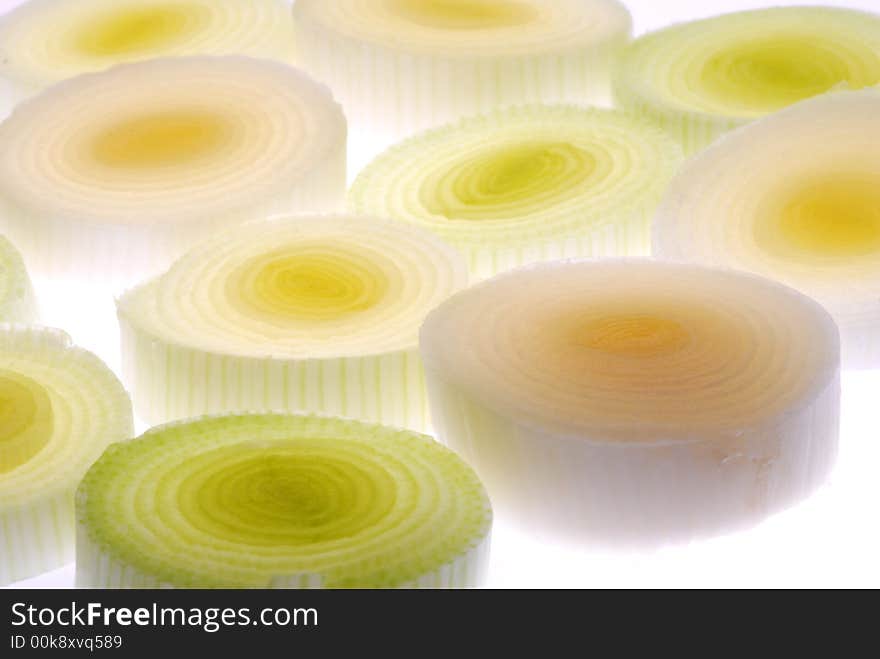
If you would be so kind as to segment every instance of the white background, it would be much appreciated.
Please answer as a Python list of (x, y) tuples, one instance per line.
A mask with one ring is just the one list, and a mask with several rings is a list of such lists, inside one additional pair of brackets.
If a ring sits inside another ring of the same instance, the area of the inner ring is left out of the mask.
[[(753, 530), (684, 547), (671, 547), (648, 554), (615, 555), (597, 554), (538, 544), (523, 533), (497, 521), (493, 541), (493, 563), (490, 586), (505, 587), (880, 587), (880, 386), (880, 372), (845, 374), (840, 462), (829, 485), (804, 504), (771, 519)], [(68, 330), (79, 344), (96, 352), (115, 367), (118, 363), (116, 328), (112, 303), (106, 296), (93, 298), (62, 283), (36, 281), (45, 321)], [(826, 0), (822, 2), (771, 0), (627, 0), (635, 20), (637, 34), (674, 22), (731, 11), (772, 5), (821, 4), (880, 11), (880, 0)], [(68, 567), (17, 585), (30, 587), (70, 587), (73, 583), (73, 567)], [(373, 157), (366, 143), (353, 134), (351, 148), (352, 177), (357, 173), (356, 166)], [(0, 13), (18, 4), (19, 0), (0, 0)]]

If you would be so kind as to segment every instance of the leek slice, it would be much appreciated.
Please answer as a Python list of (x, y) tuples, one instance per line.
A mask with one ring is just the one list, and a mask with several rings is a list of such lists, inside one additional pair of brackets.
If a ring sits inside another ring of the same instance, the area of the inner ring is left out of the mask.
[(880, 15), (842, 8), (797, 6), (740, 12), (677, 25), (639, 38), (627, 48), (614, 81), (615, 98), (622, 107), (651, 118), (681, 140), (688, 154), (700, 150), (724, 132), (803, 100), (840, 88), (858, 89), (880, 84)]
[(479, 584), (486, 567), (492, 515), (488, 499), (476, 475), (461, 459), (425, 435), (347, 420), (273, 415), (251, 415), (208, 418), (154, 429), (138, 439), (111, 447), (87, 474), (78, 491), (77, 584), (89, 587), (227, 587), (278, 588), (471, 587)]
[(614, 111), (558, 106), (536, 106), (506, 110), (473, 118), (411, 138), (383, 154), (360, 174), (349, 193), (350, 205), (359, 212), (398, 219), (430, 229), (468, 256), (472, 276), (483, 278), (525, 263), (571, 256), (646, 255), (650, 248), (650, 218), (683, 157), (679, 147), (667, 136), (647, 122)]
[(427, 404), (418, 352), (418, 329), (428, 312), (466, 284), (466, 266), (461, 256), (427, 232), (393, 223), (352, 216), (291, 216), (237, 227), (194, 249), (159, 278), (127, 293), (117, 302), (122, 333), (123, 370), (140, 416), (153, 424), (205, 414), (247, 411), (308, 411), (375, 421), (419, 430), (427, 428)]
[(296, 70), (276, 62), (233, 56), (171, 58), (121, 65), (110, 70), (65, 81), (22, 103), (0, 129), (0, 227), (21, 250), (33, 272), (48, 276), (94, 278), (125, 284), (161, 270), (191, 245), (225, 227), (279, 212), (331, 208), (342, 201), (345, 189), (346, 127), (344, 116), (327, 89)]
[(4, 585), (60, 567), (73, 559), (75, 540), (74, 490), (86, 471), (109, 444), (130, 437), (133, 430), (131, 406), (127, 395), (113, 373), (92, 354), (71, 346), (69, 337), (58, 331), (0, 324), (0, 585)]
[(610, 66), (631, 36), (630, 13), (616, 0), (375, 0), (366, 3), (360, 0), (298, 0), (294, 6), (295, 29), (301, 65), (331, 86), (359, 128), (398, 138), (426, 128), (507, 105), (556, 102), (586, 103), (610, 101)]
[(103, 70), (120, 63), (170, 56), (239, 54), (290, 62), (294, 57), (293, 27), (288, 3), (281, 0), (93, 0), (31, 0), (0, 17), (0, 76), (10, 82), (19, 97), (27, 96), (61, 80), (85, 73)]
[(6, 238), (0, 235), (0, 322), (15, 323), (29, 323), (35, 321), (37, 316), (37, 307), (31, 282), (20, 254)]
[(483, 479), (498, 511), (527, 526), (530, 533), (590, 544), (642, 546), (679, 542), (748, 525), (805, 497), (826, 479), (836, 456), (839, 425), (839, 335), (833, 320), (819, 305), (796, 291), (751, 275), (690, 265), (614, 259), (606, 261), (573, 261), (533, 266), (500, 276), (453, 297), (428, 317), (420, 338), (433, 417), (439, 438), (470, 462)]
[(854, 369), (880, 366), (880, 153), (876, 147), (880, 109), (880, 90), (864, 90), (856, 92), (839, 92), (803, 102), (733, 133), (695, 158), (673, 183), (655, 224), (655, 252), (662, 257), (735, 267), (780, 280), (819, 300), (834, 315), (842, 330), (844, 364)]

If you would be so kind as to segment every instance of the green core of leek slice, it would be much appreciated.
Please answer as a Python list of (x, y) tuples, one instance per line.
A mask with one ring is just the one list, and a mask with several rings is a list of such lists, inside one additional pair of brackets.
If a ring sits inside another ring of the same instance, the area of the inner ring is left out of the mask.
[(446, 570), (449, 582), (435, 585), (467, 586), (480, 569), (477, 556), (488, 537), (491, 520), (490, 506), (478, 478), (459, 458), (426, 436), (349, 421), (315, 417), (291, 417), (271, 415), (212, 418), (155, 429), (138, 439), (108, 450), (84, 479), (79, 491), (78, 510), (87, 544), (81, 544), (80, 583), (103, 585), (93, 568), (102, 556), (120, 567), (134, 585), (265, 587), (269, 586), (386, 587), (426, 584)]
[(45, 389), (40, 384), (24, 375), (0, 370), (0, 474), (8, 472), (25, 463), (45, 447), (52, 435), (53, 425), (53, 416), (51, 402)]
[(349, 193), (349, 204), (359, 212), (420, 225), (432, 231), (466, 254), (474, 277), (483, 278), (526, 263), (566, 257), (645, 254), (649, 250), (650, 218), (683, 157), (679, 146), (652, 123), (616, 111), (559, 106), (530, 106), (507, 109), (468, 119), (416, 135), (380, 155), (358, 176)]
[(488, 148), (469, 156), (461, 162), (451, 164), (448, 169), (432, 173), (423, 183), (420, 196), (426, 209), (433, 214), (444, 216), (451, 220), (500, 220), (530, 208), (539, 213), (548, 204), (563, 203), (584, 194), (589, 189), (591, 175), (597, 170), (597, 157), (588, 150), (563, 142), (526, 142)]
[(880, 84), (880, 15), (840, 8), (822, 7), (784, 7), (729, 14), (674, 26), (639, 38), (626, 51), (614, 85), (617, 99), (623, 107), (649, 116), (684, 141), (687, 152), (697, 151), (725, 131), (798, 102), (838, 89), (860, 89)]

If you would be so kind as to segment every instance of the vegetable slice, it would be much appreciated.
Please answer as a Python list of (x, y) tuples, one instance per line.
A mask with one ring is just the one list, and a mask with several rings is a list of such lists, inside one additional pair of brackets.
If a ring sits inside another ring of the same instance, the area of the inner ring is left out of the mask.
[(0, 227), (21, 250), (33, 272), (51, 276), (93, 277), (125, 284), (161, 270), (195, 242), (227, 226), (279, 212), (329, 208), (341, 202), (345, 188), (346, 127), (344, 117), (327, 89), (296, 70), (275, 62), (232, 56), (172, 58), (122, 65), (102, 73), (85, 75), (59, 84), (20, 105), (0, 128)]
[(295, 27), (302, 65), (333, 88), (351, 117), (369, 131), (400, 137), (428, 127), (506, 105), (555, 102), (591, 103), (610, 100), (610, 66), (630, 37), (631, 17), (617, 0), (417, 0), (340, 1), (298, 0), (294, 6)]
[(359, 212), (398, 219), (428, 228), (467, 255), (473, 276), (486, 277), (521, 264), (569, 256), (628, 255), (646, 254), (650, 247), (649, 220), (682, 159), (680, 148), (667, 136), (647, 122), (614, 111), (560, 106), (538, 106), (505, 110), (473, 118), (416, 136), (385, 152), (359, 175), (349, 194), (350, 205)]
[(281, 0), (93, 0), (31, 0), (4, 15), (0, 21), (0, 75), (12, 83), (20, 95), (28, 95), (63, 79), (106, 69), (116, 64), (167, 56), (240, 54), (284, 61), (293, 60), (293, 26), (288, 3)]
[(880, 153), (877, 149), (880, 90), (865, 90), (857, 92), (842, 92), (808, 100), (739, 130), (696, 157), (674, 180), (655, 224), (655, 251), (658, 256), (737, 268), (780, 280), (819, 300), (834, 314), (843, 334), (844, 364), (853, 369), (880, 366)]
[(290, 216), (241, 226), (197, 247), (159, 278), (124, 295), (117, 304), (122, 331), (124, 373), (140, 415), (152, 424), (211, 413), (251, 411), (309, 411), (356, 418), (419, 429), (427, 427), (427, 405), (418, 350), (418, 329), (429, 311), (466, 284), (466, 266), (460, 255), (428, 233), (394, 223), (353, 216)]
[(725, 531), (753, 523), (805, 497), (826, 479), (836, 456), (839, 425), (839, 334), (833, 320), (818, 304), (791, 289), (751, 275), (696, 266), (635, 260), (548, 263), (511, 272), (457, 295), (430, 315), (423, 328), (421, 343), (434, 422), (440, 438), (472, 464), (484, 480), (498, 510), (525, 524), (531, 533), (603, 545), (658, 545)]
[(734, 13), (674, 26), (640, 37), (627, 48), (614, 81), (615, 96), (620, 106), (651, 118), (681, 140), (688, 154), (700, 150), (724, 132), (802, 100), (839, 88), (857, 89), (880, 84), (880, 15), (842, 8), (794, 6)]
[(33, 322), (37, 316), (37, 308), (31, 283), (21, 256), (12, 244), (0, 235), (0, 322), (23, 323)]
[(267, 415), (208, 418), (151, 430), (141, 438), (111, 447), (89, 472), (78, 490), (77, 585), (92, 587), (237, 587), (268, 588), (327, 587), (464, 587), (478, 585), (486, 566), (491, 522), (490, 503), (476, 475), (462, 460), (427, 436), (353, 421), (328, 418)]
[(109, 444), (130, 437), (133, 431), (131, 407), (128, 397), (111, 371), (91, 353), (72, 347), (68, 336), (58, 331), (0, 324), (0, 586), (60, 567), (73, 559), (75, 536), (74, 491), (87, 469)]

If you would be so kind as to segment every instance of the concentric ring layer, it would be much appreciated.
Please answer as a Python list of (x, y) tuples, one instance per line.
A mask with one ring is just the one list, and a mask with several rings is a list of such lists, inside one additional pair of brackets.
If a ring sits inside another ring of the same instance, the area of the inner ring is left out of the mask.
[(123, 368), (139, 413), (154, 424), (203, 414), (239, 411), (303, 411), (327, 413), (419, 429), (427, 427), (427, 411), (421, 366), (417, 352), (418, 330), (427, 313), (467, 283), (466, 265), (460, 255), (425, 230), (357, 216), (318, 216), (277, 217), (233, 229), (195, 248), (158, 279), (130, 291), (118, 303), (123, 342)]
[(0, 75), (13, 85), (19, 96), (30, 95), (56, 82), (85, 73), (100, 71), (121, 63), (164, 57), (198, 55), (245, 55), (288, 62), (294, 58), (293, 26), (288, 3), (282, 0), (92, 0), (29, 0), (0, 18)]
[(356, 211), (399, 220), (427, 228), (466, 254), (473, 276), (483, 278), (525, 263), (573, 256), (642, 255), (648, 252), (650, 239), (649, 220), (682, 158), (680, 148), (667, 136), (647, 122), (613, 111), (562, 106), (544, 107), (533, 106), (506, 110), (469, 119), (418, 135), (386, 151), (360, 174), (349, 193), (349, 203)]
[(586, 103), (607, 101), (610, 95), (609, 69), (631, 34), (631, 17), (617, 0), (494, 0), (490, 1), (434, 0), (346, 0), (331, 3), (318, 0), (299, 0), (294, 6), (295, 30), (301, 64), (332, 87), (359, 129), (399, 137), (462, 117), (510, 105), (559, 102)]
[(0, 324), (0, 584), (7, 584), (57, 568), (72, 560), (74, 547), (74, 523), (73, 496), (75, 488), (91, 464), (109, 444), (130, 437), (133, 429), (131, 406), (127, 395), (113, 373), (92, 354), (72, 347), (67, 336), (57, 331)]
[(255, 415), (207, 418), (158, 428), (135, 440), (110, 448), (87, 474), (78, 492), (78, 585), (94, 587), (211, 587), (290, 588), (465, 587), (478, 585), (486, 566), (492, 514), (486, 493), (473, 471), (455, 455), (424, 435), (333, 418)]
[(196, 241), (228, 226), (280, 212), (334, 207), (344, 194), (346, 121), (328, 90), (298, 71), (280, 63), (233, 56), (170, 58), (124, 65), (64, 82), (23, 103), (0, 127), (0, 227), (21, 250), (32, 269), (46, 275), (93, 276), (127, 282), (165, 267)]
[(674, 180), (659, 211), (654, 228), (655, 254), (672, 259), (731, 267), (760, 274), (784, 282), (817, 299), (832, 312), (842, 329), (845, 366), (859, 368), (880, 365), (880, 194), (880, 155), (875, 147), (880, 111), (880, 93), (872, 89), (855, 92), (842, 92), (808, 100), (737, 131), (693, 159)]
[(475, 465), (498, 506), (527, 524), (563, 537), (611, 543), (667, 543), (753, 522), (800, 499), (824, 481), (836, 455), (839, 406), (839, 338), (835, 323), (819, 305), (790, 289), (750, 275), (693, 266), (634, 260), (564, 262), (528, 267), (503, 275), (453, 297), (427, 318), (420, 342), (437, 436)]
[(797, 6), (739, 12), (672, 26), (639, 38), (627, 48), (614, 78), (614, 93), (619, 106), (650, 118), (681, 140), (687, 153), (697, 152), (726, 131), (810, 97), (841, 89), (858, 89), (880, 84), (880, 15), (842, 8)]

